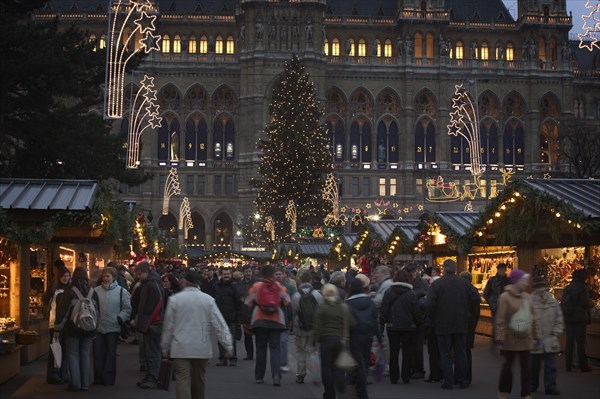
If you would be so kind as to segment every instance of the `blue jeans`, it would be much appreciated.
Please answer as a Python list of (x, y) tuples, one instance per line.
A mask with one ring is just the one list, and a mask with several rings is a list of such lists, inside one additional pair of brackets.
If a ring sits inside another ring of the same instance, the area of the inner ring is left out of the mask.
[(72, 390), (88, 389), (89, 387), (91, 371), (91, 352), (93, 336), (74, 336), (66, 337), (67, 362), (70, 374), (69, 388)]
[(547, 392), (556, 388), (557, 369), (556, 364), (556, 353), (545, 353), (541, 354), (531, 354), (531, 392), (535, 392), (539, 386), (539, 377), (542, 361), (544, 365), (544, 379), (543, 377), (545, 391)]
[(267, 348), (269, 349), (270, 353), (271, 372), (272, 376), (280, 376), (280, 354), (281, 340), (280, 335), (285, 330), (281, 329), (263, 328), (258, 327), (253, 329), (256, 341), (256, 349), (255, 380), (263, 380), (265, 375), (267, 362)]
[(116, 379), (117, 351), (117, 345), (119, 333), (109, 333), (105, 334), (97, 334), (93, 344), (94, 354), (94, 384), (110, 385), (114, 385)]
[[(456, 384), (468, 384), (467, 377), (467, 371), (468, 365), (466, 349), (466, 333), (464, 334), (438, 334), (437, 339), (440, 355), (440, 363), (444, 380), (444, 384), (452, 385)], [(453, 359), (453, 352), (454, 354), (454, 362)]]

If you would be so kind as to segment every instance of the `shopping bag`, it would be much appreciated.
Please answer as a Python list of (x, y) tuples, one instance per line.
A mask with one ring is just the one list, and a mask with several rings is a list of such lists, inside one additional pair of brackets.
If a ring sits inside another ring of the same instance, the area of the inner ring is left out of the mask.
[(61, 367), (62, 359), (62, 348), (60, 343), (58, 337), (53, 337), (52, 341), (50, 345), (54, 359), (54, 366), (55, 368), (59, 368)]
[(168, 391), (173, 372), (173, 362), (168, 359), (162, 359), (161, 361), (158, 378), (157, 385), (158, 389), (160, 389)]
[(349, 351), (345, 348), (343, 348), (337, 357), (335, 361), (335, 366), (339, 369), (345, 371), (349, 371), (356, 367), (357, 363)]

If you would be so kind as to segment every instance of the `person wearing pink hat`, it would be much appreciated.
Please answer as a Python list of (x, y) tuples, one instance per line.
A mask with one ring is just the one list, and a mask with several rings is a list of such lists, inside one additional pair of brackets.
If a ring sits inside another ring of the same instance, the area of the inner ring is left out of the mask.
[[(539, 341), (539, 333), (535, 317), (530, 294), (526, 292), (530, 279), (530, 275), (519, 269), (513, 269), (509, 276), (510, 284), (505, 287), (505, 291), (500, 295), (495, 323), (495, 337), (496, 343), (500, 348), (504, 360), (501, 370), (499, 382), (499, 399), (507, 399), (512, 389), (512, 365), (514, 358), (518, 356), (520, 364), (521, 389), (520, 394), (521, 398), (531, 399), (531, 381), (530, 352), (533, 348), (535, 342)], [(518, 312), (530, 314), (524, 331), (516, 331), (511, 320)]]

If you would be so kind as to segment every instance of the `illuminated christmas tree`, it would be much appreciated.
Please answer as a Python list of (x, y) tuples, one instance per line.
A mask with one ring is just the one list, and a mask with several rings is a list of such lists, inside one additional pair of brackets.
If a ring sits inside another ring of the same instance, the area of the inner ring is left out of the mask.
[(275, 85), (270, 106), (271, 122), (265, 129), (266, 139), (259, 140), (258, 147), (263, 153), (259, 169), (260, 177), (252, 181), (258, 189), (258, 195), (256, 200), (257, 210), (264, 222), (268, 216), (272, 217), (275, 229), (275, 241), (283, 241), (291, 237), (291, 224), (286, 220), (285, 213), (290, 201), (294, 201), (298, 226), (322, 224), (325, 216), (330, 210), (322, 195), (327, 174), (332, 171), (332, 165), (328, 134), (325, 126), (321, 121), (323, 113), (316, 98), (314, 85), (297, 56), (293, 56), (292, 60), (287, 62), (281, 80)]

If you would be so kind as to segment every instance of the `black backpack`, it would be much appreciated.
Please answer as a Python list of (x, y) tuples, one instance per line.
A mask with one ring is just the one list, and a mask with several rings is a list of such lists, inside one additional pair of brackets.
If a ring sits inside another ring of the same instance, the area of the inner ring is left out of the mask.
[(318, 302), (312, 292), (315, 289), (311, 289), (308, 293), (305, 293), (304, 290), (299, 290), (300, 296), (299, 304), (298, 309), (298, 318), (300, 330), (309, 331), (313, 330), (313, 321), (315, 313), (318, 306)]

